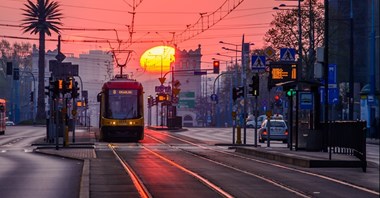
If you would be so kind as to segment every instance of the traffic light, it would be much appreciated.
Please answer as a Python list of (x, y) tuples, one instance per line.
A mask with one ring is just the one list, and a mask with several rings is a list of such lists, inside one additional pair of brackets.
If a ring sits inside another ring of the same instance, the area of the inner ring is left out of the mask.
[(159, 102), (163, 102), (167, 100), (167, 94), (161, 93), (156, 96), (156, 100)]
[(233, 91), (232, 98), (233, 96), (233, 101), (236, 101), (237, 97), (237, 87), (236, 89), (234, 86)]
[(147, 100), (148, 98), (148, 107), (154, 106), (153, 105), (153, 97), (149, 96), (148, 96)]
[(50, 76), (49, 81), (49, 85), (44, 87), (45, 89), (45, 95), (46, 95), (50, 97), (50, 92), (53, 92), (54, 90), (54, 83), (52, 78)]
[(65, 91), (67, 92), (71, 92), (73, 87), (73, 79), (71, 78), (67, 78), (65, 85)]
[(219, 74), (220, 62), (221, 61), (213, 61), (213, 73), (215, 74)]
[(33, 90), (30, 94), (30, 102), (33, 102), (34, 100), (34, 94)]
[(61, 79), (59, 79), (58, 82), (58, 88), (60, 92), (62, 92), (64, 88), (64, 81)]
[(276, 106), (281, 106), (282, 104), (282, 100), (277, 94), (274, 98), (275, 102), (274, 102)]
[(53, 82), (53, 87), (52, 88), (53, 94), (54, 96), (58, 96), (60, 91), (60, 84), (59, 80), (57, 80)]
[(12, 69), (13, 67), (12, 62), (7, 62), (7, 67), (6, 74), (8, 75), (12, 75)]
[(75, 81), (73, 85), (74, 85), (72, 88), (71, 93), (71, 97), (74, 98), (78, 98), (79, 96), (79, 91), (78, 82)]
[(248, 87), (251, 87), (250, 94), (254, 96), (259, 96), (259, 77), (258, 75), (254, 75), (253, 77), (252, 75), (252, 83), (248, 85), (250, 86)]
[(244, 96), (244, 87), (239, 87), (235, 88), (234, 86), (233, 91), (233, 93), (232, 98), (233, 96), (233, 101), (235, 102), (237, 98)]
[(19, 68), (14, 68), (13, 75), (13, 80), (19, 80), (19, 76), (20, 78), (19, 73)]
[(293, 89), (289, 89), (286, 94), (288, 94), (286, 95), (290, 97), (296, 94), (296, 91)]

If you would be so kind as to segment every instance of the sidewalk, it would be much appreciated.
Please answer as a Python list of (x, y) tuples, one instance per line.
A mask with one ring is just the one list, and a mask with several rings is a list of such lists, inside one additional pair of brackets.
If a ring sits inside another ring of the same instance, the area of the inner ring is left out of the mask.
[(78, 129), (80, 130), (76, 130), (75, 137), (75, 143), (72, 143), (72, 135), (69, 136), (69, 145), (66, 147), (62, 147), (62, 144), (60, 145), (58, 150), (56, 150), (56, 145), (54, 144), (45, 143), (43, 140), (37, 142), (32, 146), (38, 146), (35, 152), (50, 155), (58, 156), (75, 159), (83, 160), (83, 164), (81, 181), (80, 194), (80, 198), (90, 198), (90, 160), (97, 158), (95, 150), (94, 144), (96, 140), (95, 132), (91, 131), (84, 130)]

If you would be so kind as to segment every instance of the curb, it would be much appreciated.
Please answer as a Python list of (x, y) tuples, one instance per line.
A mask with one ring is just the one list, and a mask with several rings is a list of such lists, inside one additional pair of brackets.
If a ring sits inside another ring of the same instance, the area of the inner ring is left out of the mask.
[(360, 160), (333, 160), (317, 159), (313, 159), (299, 156), (295, 156), (287, 154), (280, 153), (272, 151), (272, 152), (258, 150), (256, 149), (251, 149), (239, 147), (230, 147), (230, 149), (235, 149), (235, 152), (237, 152), (254, 156), (283, 163), (297, 166), (307, 168), (311, 168), (334, 167), (342, 167), (349, 168), (347, 167), (357, 168), (361, 168), (363, 164)]
[(81, 180), (80, 187), (80, 198), (89, 198), (90, 196), (90, 160), (88, 159), (84, 159), (84, 164), (83, 164)]

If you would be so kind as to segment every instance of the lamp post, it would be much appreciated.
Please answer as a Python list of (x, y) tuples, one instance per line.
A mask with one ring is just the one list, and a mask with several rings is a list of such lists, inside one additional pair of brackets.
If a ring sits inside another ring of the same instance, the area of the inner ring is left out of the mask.
[[(299, 57), (298, 62), (296, 82), (297, 82), (297, 86), (296, 90), (298, 90), (300, 88), (298, 84), (298, 83), (300, 79), (299, 74), (301, 73), (300, 70), (302, 71), (302, 27), (301, 8), (301, 1), (304, 1), (302, 0), (296, 0), (298, 3), (297, 8), (298, 8), (297, 12), (298, 18), (298, 26), (299, 32), (298, 37), (298, 53)], [(298, 120), (299, 102), (298, 91), (296, 91), (296, 116), (295, 114), (296, 119), (295, 124), (296, 122), (295, 133), (295, 148), (297, 151), (298, 147), (298, 126), (299, 118)], [(295, 6), (288, 6), (284, 4), (282, 4), (278, 7), (297, 7)], [(279, 8), (277, 7), (275, 7), (272, 9), (279, 10)], [(292, 150), (292, 146), (290, 143), (290, 150)], [(290, 1), (296, 1), (294, 0), (287, 0)], [(292, 142), (292, 140), (289, 141)]]

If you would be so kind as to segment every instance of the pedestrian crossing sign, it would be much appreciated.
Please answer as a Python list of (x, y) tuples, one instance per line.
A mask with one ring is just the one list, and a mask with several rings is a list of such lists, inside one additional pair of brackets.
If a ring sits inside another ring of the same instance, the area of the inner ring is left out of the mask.
[(295, 49), (293, 48), (281, 48), (280, 51), (280, 60), (283, 61), (295, 61)]
[(257, 69), (265, 69), (266, 64), (265, 61), (265, 59), (266, 61), (265, 56), (252, 56), (251, 68), (252, 70)]

